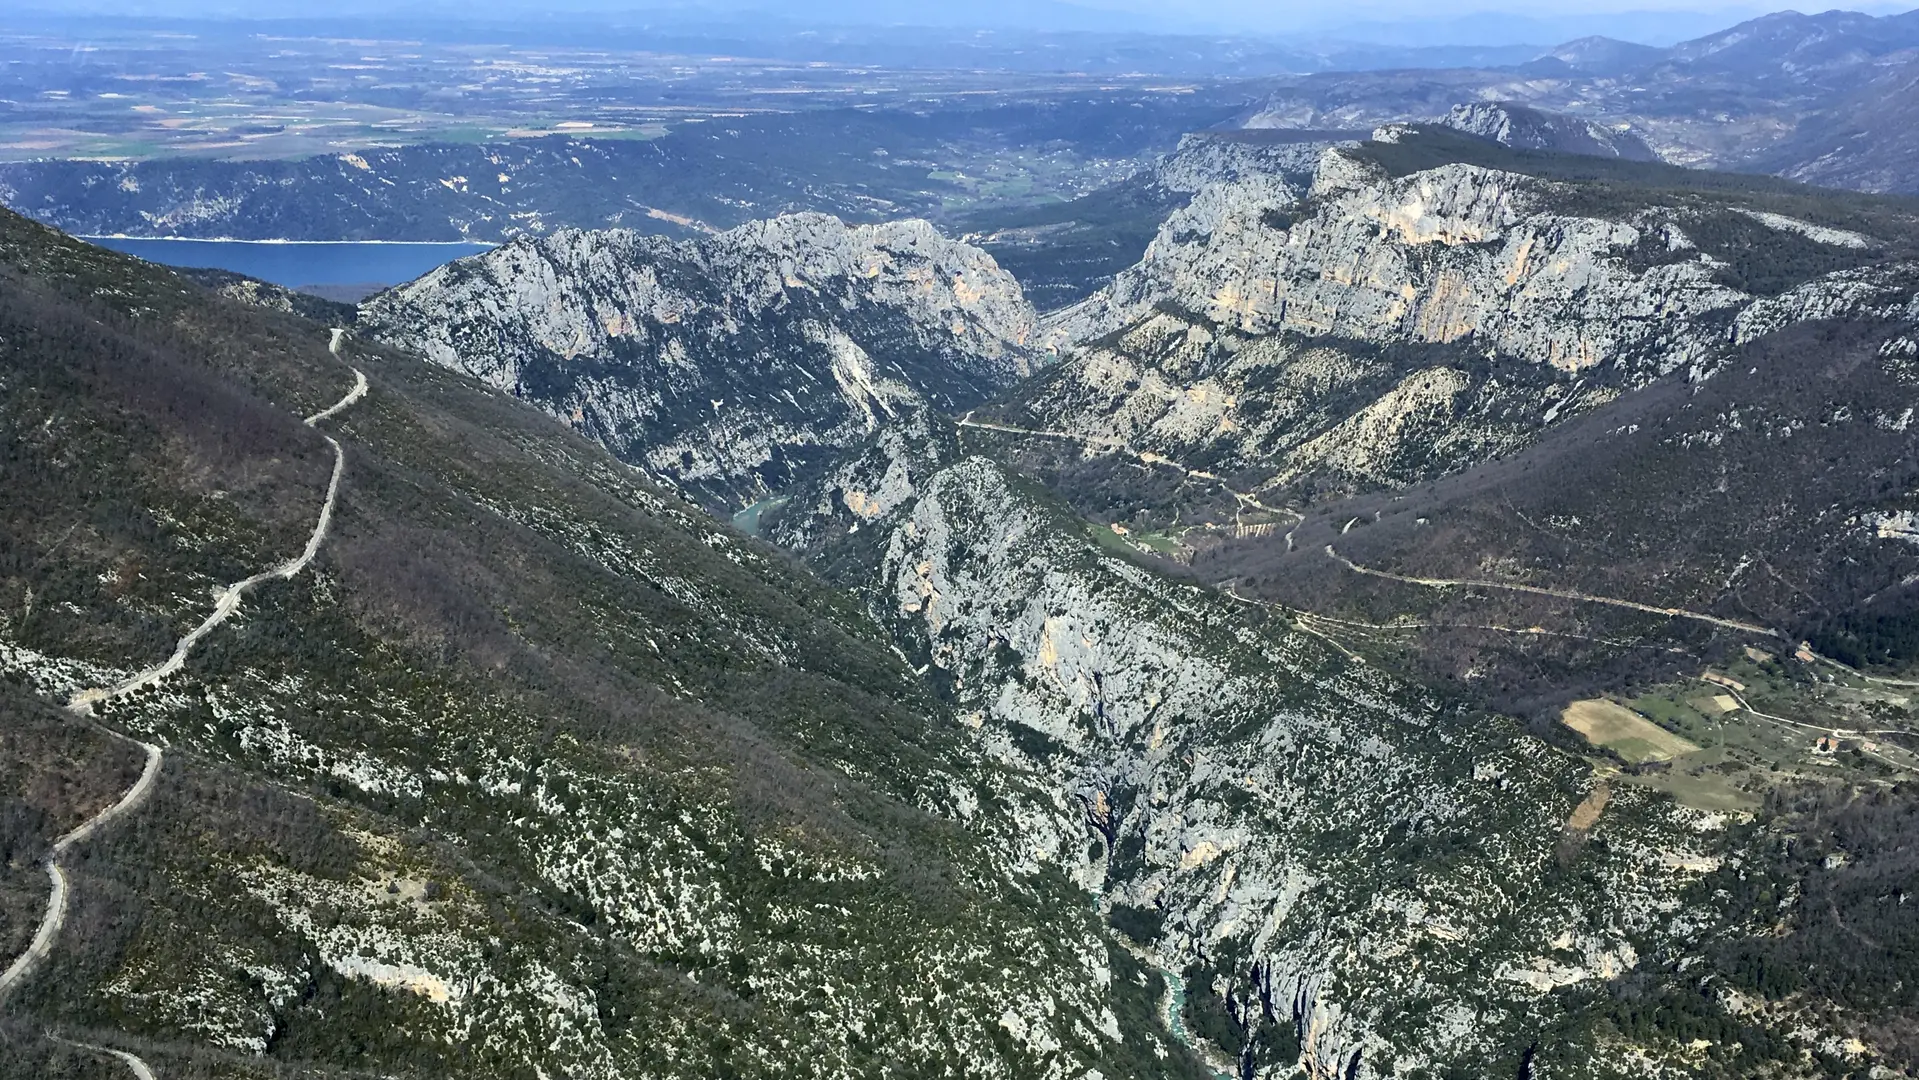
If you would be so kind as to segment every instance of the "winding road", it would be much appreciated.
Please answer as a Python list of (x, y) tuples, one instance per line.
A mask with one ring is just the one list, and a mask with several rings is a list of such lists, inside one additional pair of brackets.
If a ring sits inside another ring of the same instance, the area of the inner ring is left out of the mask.
[(45, 865), (52, 884), (46, 911), (28, 948), (0, 976), (0, 999), (25, 978), (49, 955), (63, 926), (67, 911), (69, 888), (60, 860), (69, 849), (89, 838), (112, 821), (138, 808), (150, 794), (160, 771), (162, 752), (158, 746), (130, 739), (113, 732), (107, 733), (141, 747), (145, 752), (146, 760), (140, 777), (119, 800), (56, 841)]
[(1598, 604), (1670, 617), (1688, 619), (1753, 634), (1781, 638), (1785, 636), (1772, 628), (1678, 608), (1662, 607), (1616, 598), (1593, 595), (1571, 590), (1478, 579), (1451, 579), (1415, 577), (1364, 567), (1342, 556), (1329, 544), (1324, 548), (1326, 555), (1353, 572), (1399, 582), (1434, 588), (1486, 588), (1533, 594), (1586, 603)]
[[(228, 586), (218, 595), (214, 612), (182, 638), (167, 659), (111, 687), (82, 690), (71, 697), (67, 708), (76, 715), (91, 718), (95, 706), (157, 684), (182, 668), (194, 645), (234, 614), (248, 590), (268, 580), (293, 578), (310, 564), (328, 535), (345, 464), (344, 450), (336, 439), (322, 435), (334, 453), (334, 465), (317, 522), (300, 556)], [(49, 956), (63, 928), (69, 904), (70, 887), (60, 861), (67, 851), (145, 803), (155, 786), (163, 760), (162, 748), (101, 727), (100, 731), (140, 747), (147, 757), (140, 777), (120, 799), (56, 841), (45, 864), (52, 886), (46, 910), (28, 948), (0, 974), (0, 1001)], [(304, 419), (309, 428), (336, 415), (363, 398), (369, 389), (365, 375), (356, 368), (354, 385), (339, 402)], [(156, 1080), (145, 1062), (129, 1052), (61, 1039), (67, 1044), (120, 1058), (139, 1080)], [(338, 357), (345, 331), (333, 329), (328, 350)]]
[(137, 1056), (129, 1052), (104, 1046), (67, 1039), (57, 1036), (50, 1036), (54, 1041), (77, 1048), (117, 1058), (126, 1065), (138, 1080), (156, 1080), (155, 1075), (147, 1064)]
[(1075, 441), (1120, 452), (1132, 456), (1145, 465), (1169, 468), (1191, 478), (1214, 484), (1231, 495), (1240, 503), (1255, 509), (1303, 520), (1296, 510), (1264, 504), (1251, 493), (1237, 490), (1227, 485), (1220, 475), (1204, 470), (1190, 468), (1172, 459), (1151, 451), (1140, 450), (1122, 441), (1108, 437), (1053, 430), (1025, 428), (974, 419), (970, 411), (956, 422), (958, 426), (1035, 437)]
[[(178, 642), (172, 655), (163, 662), (138, 673), (112, 687), (82, 690), (71, 697), (68, 708), (90, 715), (94, 706), (157, 684), (181, 669), (195, 644), (237, 612), (246, 593), (260, 584), (275, 579), (292, 579), (310, 564), (328, 535), (345, 464), (343, 447), (333, 437), (322, 435), (335, 454), (334, 465), (319, 517), (303, 551), (291, 560), (228, 586), (218, 594), (214, 611)], [(306, 418), (305, 424), (310, 427), (343, 411), (364, 397), (369, 386), (363, 373), (354, 368), (355, 385), (337, 404)], [(331, 347), (337, 356), (341, 332), (336, 330)]]

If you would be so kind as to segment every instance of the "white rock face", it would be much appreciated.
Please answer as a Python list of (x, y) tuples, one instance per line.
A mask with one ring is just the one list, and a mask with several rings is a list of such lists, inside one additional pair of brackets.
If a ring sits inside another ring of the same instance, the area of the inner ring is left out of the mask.
[(1898, 264), (1843, 271), (1816, 278), (1777, 296), (1758, 300), (1739, 314), (1733, 326), (1734, 341), (1744, 344), (1799, 322), (1833, 319), (1875, 319), (1919, 321), (1919, 264)]
[(1357, 146), (1357, 142), (1280, 139), (1277, 133), (1244, 133), (1213, 133), (1193, 134), (1183, 137), (1176, 151), (1165, 158), (1154, 171), (1157, 182), (1168, 190), (1192, 194), (1219, 183), (1244, 183), (1266, 186), (1276, 200), (1289, 201), (1310, 185), (1325, 150), (1332, 146)]
[(1864, 521), (1876, 538), (1896, 540), (1919, 546), (1919, 511), (1898, 511), (1867, 514)]
[(851, 445), (903, 408), (923, 402), (951, 410), (969, 405), (1035, 369), (1036, 316), (1017, 284), (984, 251), (949, 240), (920, 220), (852, 228), (826, 215), (804, 214), (751, 224), (713, 237), (682, 243), (625, 231), (560, 231), (443, 267), (365, 304), (362, 317), (381, 337), (545, 407), (634, 461), (717, 501), (741, 504), (790, 479), (811, 457)]
[(1167, 221), (1142, 261), (1105, 291), (1049, 320), (1049, 342), (1065, 347), (1116, 331), (1165, 301), (1247, 333), (1291, 331), (1361, 340), (1455, 343), (1573, 373), (1621, 361), (1667, 372), (1702, 360), (1724, 331), (1714, 332), (1749, 298), (1712, 280), (1715, 264), (1704, 254), (1642, 267), (1629, 256), (1646, 243), (1665, 253), (1689, 247), (1682, 230), (1653, 220), (1639, 223), (1564, 215), (1553, 210), (1557, 186), (1526, 176), (1455, 163), (1396, 179), (1351, 151), (1327, 150), (1306, 201), (1286, 198), (1271, 186), (1232, 180), (1201, 190), (1190, 207)]
[[(1066, 360), (990, 411), (994, 422), (1076, 435), (1091, 445), (1128, 447), (1280, 488), (1305, 484), (1320, 492), (1417, 482), (1524, 446), (1542, 430), (1663, 376), (1708, 379), (1744, 344), (1798, 322), (1833, 318), (1912, 318), (1919, 270), (1898, 263), (1866, 266), (1886, 244), (1872, 237), (1722, 200), (1700, 200), (1654, 187), (1639, 191), (1576, 185), (1457, 162), (1396, 177), (1379, 163), (1405, 151), (1327, 148), (1302, 190), (1302, 174), (1230, 145), (1228, 150), (1193, 145), (1180, 172), (1198, 191), (1161, 229), (1142, 260), (1099, 293), (1045, 319), (1045, 343)], [(1778, 281), (1780, 267), (1805, 267), (1803, 281)], [(1431, 138), (1409, 127), (1405, 139)]]
[(1853, 231), (1820, 226), (1781, 214), (1745, 209), (1736, 211), (1775, 229), (1803, 236), (1818, 243), (1856, 250), (1868, 250), (1878, 245), (1870, 236)]
[(857, 527), (874, 561), (867, 602), (914, 664), (938, 673), (985, 752), (1052, 795), (1024, 803), (1009, 793), (996, 838), (1016, 865), (1055, 865), (1114, 905), (1160, 913), (1162, 930), (1150, 948), (1167, 969), (1200, 968), (1187, 993), (1225, 995), (1244, 1023), (1290, 1028), (1310, 1076), (1346, 1076), (1354, 1058), (1412, 1063), (1477, 1059), (1554, 1010), (1554, 987), (1604, 981), (1652, 941), (1680, 947), (1695, 924), (1682, 897), (1689, 880), (1658, 855), (1700, 843), (1686, 815), (1635, 791), (1620, 792), (1597, 828), (1607, 841), (1580, 854), (1581, 874), (1557, 873), (1554, 853), (1566, 819), (1591, 789), (1589, 771), (1517, 730), (1462, 722), (1423, 691), (1342, 657), (1311, 636), (1247, 619), (1248, 608), (1095, 551), (1076, 522), (1033, 499), (996, 463), (958, 456), (950, 437), (901, 431), (795, 502), (787, 540)]

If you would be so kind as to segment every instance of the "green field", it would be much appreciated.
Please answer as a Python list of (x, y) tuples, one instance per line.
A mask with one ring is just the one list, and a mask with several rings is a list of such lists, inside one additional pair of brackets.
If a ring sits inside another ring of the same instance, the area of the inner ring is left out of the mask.
[(1091, 528), (1092, 536), (1099, 545), (1113, 551), (1138, 554), (1143, 551), (1170, 557), (1177, 553), (1182, 546), (1176, 537), (1164, 533), (1128, 530), (1123, 533), (1117, 532), (1113, 526), (1094, 524)]

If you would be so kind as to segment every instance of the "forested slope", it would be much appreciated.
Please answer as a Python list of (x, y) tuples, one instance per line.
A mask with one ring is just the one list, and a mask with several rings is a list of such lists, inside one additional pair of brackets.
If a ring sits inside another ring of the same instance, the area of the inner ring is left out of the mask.
[[(332, 357), (326, 327), (217, 298), (182, 279), (7, 216), (0, 220), (0, 453), (9, 477), (0, 530), (0, 663), (13, 690), (52, 702), (158, 660), (207, 611), (209, 588), (281, 562), (306, 542), (333, 457), (302, 417), (339, 398), (360, 367), (372, 391), (333, 421), (348, 462), (333, 530), (308, 573), (259, 587), (168, 682), (99, 707), (99, 722), (169, 748), (153, 801), (75, 854), (73, 915), (51, 961), (8, 1001), (0, 1058), (8, 1075), (90, 1076), (116, 1064), (46, 1038), (45, 1031), (135, 1050), (163, 1076), (856, 1076), (982, 1076), (1185, 1076), (1182, 1054), (1151, 1035), (1151, 992), (1135, 964), (1125, 979), (1084, 901), (1056, 870), (1015, 866), (1017, 846), (987, 810), (1031, 783), (972, 752), (949, 715), (847, 602), (528, 408), (453, 375), (351, 339)], [(28, 860), (71, 815), (126, 780), (125, 755), (39, 706), (7, 752), (41, 775), (7, 811), (12, 848)]]

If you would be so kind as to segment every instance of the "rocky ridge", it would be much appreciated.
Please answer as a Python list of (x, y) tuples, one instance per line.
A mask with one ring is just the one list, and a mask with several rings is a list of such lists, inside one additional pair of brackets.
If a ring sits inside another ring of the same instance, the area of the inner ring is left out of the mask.
[(852, 227), (826, 215), (802, 214), (755, 223), (712, 237), (683, 243), (621, 231), (563, 231), (448, 265), (362, 305), (361, 316), (370, 333), (547, 409), (630, 460), (715, 504), (742, 506), (789, 484), (813, 462), (859, 443), (888, 418), (915, 407), (965, 409), (1035, 369), (1036, 316), (1016, 282), (979, 249), (946, 239), (923, 221)]
[[(1558, 212), (1555, 185), (1521, 174), (1453, 163), (1399, 178), (1358, 154), (1334, 148), (1321, 159), (1310, 189), (1292, 188), (1282, 178), (1232, 179), (1201, 189), (1190, 207), (1167, 221), (1141, 263), (1102, 294), (1048, 320), (1051, 340), (1085, 342), (1120, 329), (1165, 302), (1245, 333), (1288, 331), (1365, 341), (1469, 342), (1476, 350), (1574, 372), (1631, 359), (1665, 371), (1702, 360), (1714, 315), (1721, 321), (1746, 298), (1713, 281), (1714, 264), (1676, 221), (1642, 220), (1636, 223)], [(1656, 266), (1636, 265), (1627, 257), (1648, 241), (1662, 258)]]
[(1656, 153), (1629, 130), (1612, 129), (1585, 119), (1505, 102), (1477, 102), (1456, 105), (1436, 122), (1516, 149), (1537, 150), (1644, 161), (1658, 160)]
[(1295, 198), (1297, 190), (1310, 187), (1326, 149), (1336, 146), (1357, 146), (1356, 138), (1340, 138), (1328, 133), (1299, 133), (1299, 137), (1280, 137), (1288, 133), (1222, 131), (1185, 135), (1176, 150), (1156, 164), (1150, 175), (1153, 183), (1166, 190), (1190, 196), (1220, 183), (1244, 183), (1267, 193), (1273, 199)]
[[(1288, 173), (1231, 171), (1166, 221), (1141, 262), (1089, 299), (1045, 319), (1045, 341), (1067, 359), (982, 415), (1005, 423), (1165, 455), (1186, 464), (1284, 487), (1308, 481), (1342, 487), (1408, 483), (1512, 450), (1550, 426), (1661, 377), (1708, 378), (1755, 328), (1826, 317), (1863, 286), (1847, 284), (1890, 256), (1887, 240), (1765, 209), (1771, 203), (1570, 182), (1520, 171), (1539, 159), (1513, 155), (1505, 168), (1461, 160), (1424, 165), (1444, 139), (1414, 127), (1357, 148), (1329, 148), (1303, 190)], [(1912, 224), (1894, 221), (1901, 244)]]

